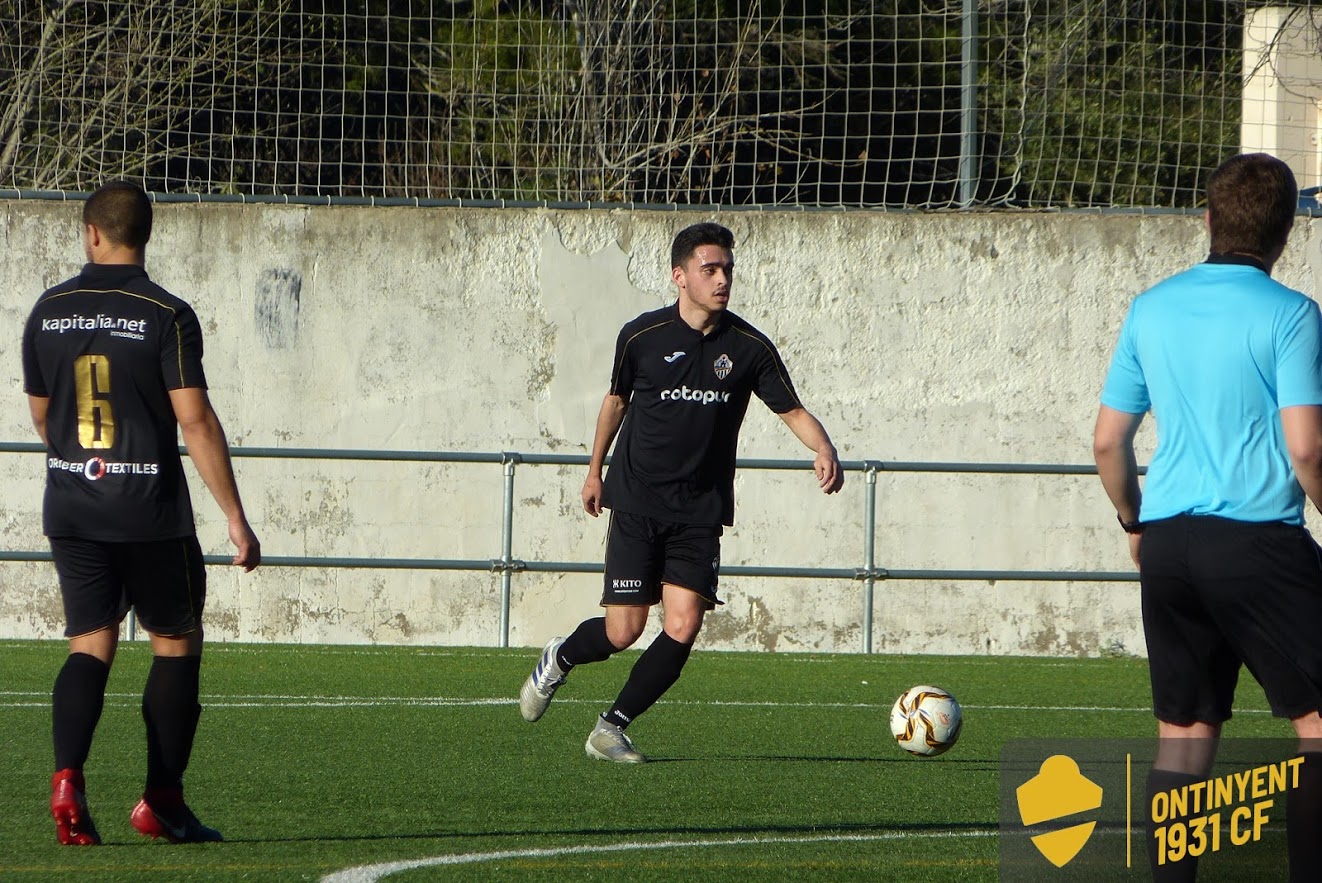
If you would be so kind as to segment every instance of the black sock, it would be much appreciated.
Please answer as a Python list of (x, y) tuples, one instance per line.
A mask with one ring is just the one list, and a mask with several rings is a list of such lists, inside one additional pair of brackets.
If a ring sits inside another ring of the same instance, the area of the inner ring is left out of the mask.
[(200, 656), (171, 657), (155, 656), (143, 692), (142, 716), (146, 724), (148, 753), (147, 788), (181, 788), (183, 775), (188, 763), (201, 710), (198, 700), (199, 690)]
[(1197, 857), (1185, 855), (1177, 862), (1167, 861), (1158, 865), (1159, 853), (1155, 828), (1191, 817), (1192, 813), (1188, 811), (1181, 814), (1170, 814), (1160, 823), (1154, 822), (1152, 808), (1154, 795), (1172, 791), (1204, 781), (1206, 777), (1187, 773), (1153, 768), (1148, 772), (1146, 790), (1146, 802), (1144, 807), (1149, 861), (1154, 883), (1179, 883), (1196, 880), (1198, 863)]
[(652, 706), (677, 680), (691, 652), (692, 645), (679, 643), (663, 631), (644, 652), (635, 664), (627, 681), (609, 712), (602, 716), (606, 722), (623, 728)]
[(1322, 879), (1322, 752), (1311, 750), (1299, 755), (1305, 760), (1298, 770), (1298, 786), (1287, 791), (1287, 839), (1291, 882), (1300, 883)]
[(94, 733), (103, 709), (105, 690), (110, 670), (108, 665), (92, 655), (81, 653), (70, 653), (56, 678), (52, 694), (53, 720), (53, 736), (56, 770), (83, 768), (89, 754)]
[(618, 650), (607, 638), (605, 618), (599, 617), (583, 621), (560, 647), (555, 660), (562, 671), (567, 672), (576, 665), (603, 661)]

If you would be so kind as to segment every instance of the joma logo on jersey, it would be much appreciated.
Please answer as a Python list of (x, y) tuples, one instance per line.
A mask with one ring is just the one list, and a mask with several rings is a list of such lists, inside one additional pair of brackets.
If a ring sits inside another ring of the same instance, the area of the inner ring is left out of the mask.
[(686, 386), (680, 388), (662, 391), (660, 395), (661, 400), (679, 400), (696, 402), (700, 404), (725, 403), (729, 401), (729, 392), (691, 389)]

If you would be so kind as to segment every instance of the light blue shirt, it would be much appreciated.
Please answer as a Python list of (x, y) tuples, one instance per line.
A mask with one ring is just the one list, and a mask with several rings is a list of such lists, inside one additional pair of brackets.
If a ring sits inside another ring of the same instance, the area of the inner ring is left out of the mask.
[(1304, 494), (1295, 477), (1278, 413), (1283, 406), (1322, 405), (1322, 324), (1317, 304), (1305, 295), (1276, 282), (1253, 261), (1232, 256), (1214, 256), (1208, 261), (1163, 281), (1134, 299), (1124, 323), (1100, 399), (1103, 406), (1137, 415), (1151, 410), (1156, 420), (1157, 446), (1145, 480), (1140, 520), (1153, 521), (1182, 514), (1209, 515), (1250, 522), (1282, 521), (1302, 525)]

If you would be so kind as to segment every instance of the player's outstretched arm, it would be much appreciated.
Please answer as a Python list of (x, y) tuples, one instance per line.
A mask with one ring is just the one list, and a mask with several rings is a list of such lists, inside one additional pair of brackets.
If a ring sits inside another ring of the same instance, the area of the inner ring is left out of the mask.
[(623, 421), (629, 403), (623, 397), (608, 393), (604, 398), (597, 420), (587, 479), (580, 493), (585, 511), (596, 518), (603, 510), (601, 505), (603, 482), (603, 472), (606, 457)]
[(229, 537), (236, 550), (232, 563), (248, 572), (259, 566), (261, 559), (260, 544), (246, 518), (235, 479), (227, 442), (223, 429), (204, 389), (194, 387), (170, 390), (171, 403), (187, 450), (204, 482), (227, 519)]
[(837, 452), (822, 424), (810, 412), (801, 407), (778, 415), (804, 445), (815, 452), (814, 469), (819, 485), (824, 493), (830, 494), (838, 492), (844, 484), (844, 473), (839, 461)]
[(1307, 405), (1282, 408), (1280, 414), (1285, 441), (1297, 480), (1312, 504), (1322, 512), (1322, 406)]

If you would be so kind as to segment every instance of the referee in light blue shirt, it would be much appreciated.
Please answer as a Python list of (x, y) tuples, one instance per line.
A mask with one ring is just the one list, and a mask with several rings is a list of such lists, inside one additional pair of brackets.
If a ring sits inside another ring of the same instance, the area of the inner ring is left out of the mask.
[[(1210, 770), (1223, 722), (1230, 718), (1239, 669), (1244, 664), (1264, 688), (1274, 715), (1290, 719), (1301, 740), (1300, 786), (1288, 791), (1288, 833), (1291, 880), (1322, 880), (1322, 588), (1322, 554), (1303, 524), (1304, 499), (1322, 503), (1322, 319), (1315, 301), (1269, 278), (1292, 229), (1298, 189), (1289, 167), (1267, 154), (1246, 154), (1225, 161), (1208, 180), (1207, 219), (1212, 251), (1206, 262), (1171, 277), (1135, 298), (1124, 322), (1103, 390), (1094, 439), (1095, 462), (1140, 570), (1143, 617), (1160, 749), (1147, 781), (1150, 796), (1203, 781)], [(1157, 422), (1157, 446), (1141, 492), (1132, 440), (1149, 409)], [(1193, 880), (1198, 859), (1158, 855), (1158, 838), (1148, 837), (1155, 880)]]

